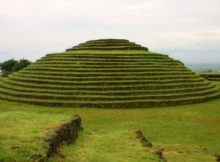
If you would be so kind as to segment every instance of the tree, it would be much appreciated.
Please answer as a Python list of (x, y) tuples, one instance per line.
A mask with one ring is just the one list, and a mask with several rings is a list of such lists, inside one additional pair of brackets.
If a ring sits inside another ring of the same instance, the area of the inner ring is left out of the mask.
[(0, 67), (1, 66), (2, 75), (5, 76), (6, 76), (12, 72), (14, 71), (14, 67), (15, 67), (17, 63), (18, 65), (18, 61), (14, 60), (15, 59), (11, 59), (9, 60), (2, 63), (1, 63)]
[(30, 61), (25, 59), (20, 59), (22, 60), (18, 60), (20, 61), (16, 64), (15, 65), (14, 70), (17, 71), (22, 69), (30, 65), (32, 63)]
[(26, 67), (31, 64), (31, 62), (25, 59), (22, 59), (18, 61), (13, 59), (11, 59), (9, 60), (4, 62), (0, 64), (0, 68), (2, 73), (2, 76), (6, 76), (13, 72), (23, 69), (25, 67)]

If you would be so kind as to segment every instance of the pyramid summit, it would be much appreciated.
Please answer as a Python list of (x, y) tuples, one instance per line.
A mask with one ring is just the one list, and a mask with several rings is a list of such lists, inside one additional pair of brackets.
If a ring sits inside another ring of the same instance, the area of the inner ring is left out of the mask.
[(128, 40), (122, 39), (100, 39), (98, 40), (94, 40), (88, 41), (84, 43), (77, 45), (79, 46), (73, 46), (75, 47), (66, 50), (66, 51), (83, 50), (144, 50), (148, 51), (148, 48), (144, 47), (133, 42), (129, 42)]
[(158, 106), (168, 106), (204, 102), (219, 96), (219, 90), (210, 82), (201, 77), (184, 66), (182, 62), (171, 58), (166, 55), (150, 52), (147, 48), (124, 39), (101, 39), (97, 40), (91, 40), (68, 49), (62, 53), (55, 53), (47, 55), (21, 71), (11, 74), (8, 78), (4, 79), (2, 84), (0, 84), (0, 98), (6, 100), (24, 103), (40, 105), (66, 107), (84, 107), (107, 108), (144, 108)]

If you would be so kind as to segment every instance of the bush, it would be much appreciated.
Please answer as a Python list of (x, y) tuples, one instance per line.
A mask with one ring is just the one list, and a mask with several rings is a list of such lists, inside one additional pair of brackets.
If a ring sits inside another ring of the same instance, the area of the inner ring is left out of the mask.
[(23, 59), (19, 60), (19, 61), (16, 65), (15, 63), (14, 71), (17, 71), (22, 69), (30, 65), (31, 63), (31, 62), (25, 59)]
[(1, 73), (3, 73), (0, 75), (5, 76), (6, 76), (12, 73), (13, 72), (15, 72), (24, 68), (31, 64), (31, 62), (25, 59), (22, 59), (18, 61), (13, 59), (9, 59), (11, 60), (8, 60), (0, 64)]

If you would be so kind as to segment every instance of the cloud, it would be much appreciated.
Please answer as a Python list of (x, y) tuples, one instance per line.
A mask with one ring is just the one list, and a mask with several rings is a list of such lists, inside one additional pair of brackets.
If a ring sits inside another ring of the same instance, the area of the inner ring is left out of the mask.
[[(219, 10), (220, 0), (193, 0), (189, 1), (181, 0), (111, 0), (76, 0), (9, 0), (0, 0), (0, 59), (4, 60), (12, 57), (17, 58), (27, 58), (33, 60), (37, 59), (50, 52), (62, 51), (76, 44), (90, 39), (105, 38), (126, 38), (146, 46), (155, 51), (168, 53), (172, 56), (188, 63), (197, 63), (207, 61), (211, 63), (220, 60), (220, 49), (219, 45), (220, 41), (220, 14)], [(208, 59), (204, 59), (204, 53), (208, 52), (213, 56)]]

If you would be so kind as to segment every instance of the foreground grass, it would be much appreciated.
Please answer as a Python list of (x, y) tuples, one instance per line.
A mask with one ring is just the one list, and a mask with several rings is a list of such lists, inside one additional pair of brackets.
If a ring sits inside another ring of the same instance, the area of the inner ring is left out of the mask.
[(43, 154), (46, 152), (45, 148), (45, 144), (44, 140), (52, 133), (52, 129), (58, 126), (62, 123), (67, 120), (67, 116), (60, 114), (55, 114), (51, 116), (47, 113), (44, 113), (41, 111), (38, 112), (31, 108), (20, 106), (22, 105), (11, 104), (0, 101), (0, 129), (1, 127), (0, 136), (0, 161), (9, 161), (7, 162), (16, 161), (31, 161), (31, 157), (34, 155)]
[[(206, 103), (193, 105), (161, 108), (145, 109), (130, 109), (126, 110), (104, 109), (81, 109), (40, 107), (0, 101), (0, 161), (13, 161), (22, 162), (31, 161), (31, 156), (41, 153), (45, 151), (44, 144), (44, 140), (52, 131), (56, 127), (67, 120), (76, 113), (82, 117), (84, 130), (80, 134), (78, 141), (75, 145), (64, 145), (60, 150), (60, 154), (55, 157), (52, 161), (83, 162), (129, 162), (133, 161), (144, 162), (156, 162), (158, 159), (153, 152), (159, 149), (164, 149), (164, 155), (167, 160), (173, 162), (208, 162), (215, 161), (213, 154), (220, 154), (220, 147), (219, 143), (220, 139), (220, 98)], [(142, 147), (139, 141), (135, 136), (134, 131), (138, 129), (142, 130), (146, 136), (154, 145), (153, 149), (147, 149)], [(220, 87), (220, 82), (215, 83)]]

